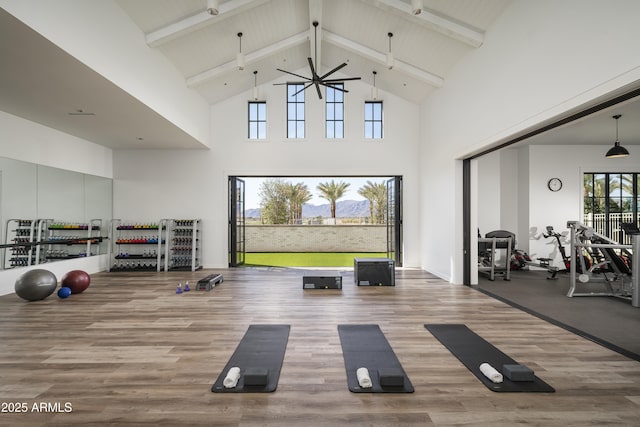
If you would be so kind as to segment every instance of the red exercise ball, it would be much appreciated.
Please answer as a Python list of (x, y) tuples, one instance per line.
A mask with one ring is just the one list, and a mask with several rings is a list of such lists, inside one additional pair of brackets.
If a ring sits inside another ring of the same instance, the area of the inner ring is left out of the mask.
[(82, 292), (88, 288), (90, 284), (90, 275), (84, 271), (80, 270), (72, 270), (64, 275), (61, 281), (61, 286), (70, 288), (72, 294), (77, 294)]

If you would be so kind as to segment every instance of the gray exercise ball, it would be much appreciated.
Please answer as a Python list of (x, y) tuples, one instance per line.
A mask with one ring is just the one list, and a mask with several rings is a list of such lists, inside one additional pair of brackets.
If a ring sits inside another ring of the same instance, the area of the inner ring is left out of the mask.
[(45, 299), (54, 292), (57, 286), (57, 277), (51, 272), (44, 269), (33, 269), (21, 275), (15, 283), (15, 293), (20, 297), (28, 301), (36, 301)]

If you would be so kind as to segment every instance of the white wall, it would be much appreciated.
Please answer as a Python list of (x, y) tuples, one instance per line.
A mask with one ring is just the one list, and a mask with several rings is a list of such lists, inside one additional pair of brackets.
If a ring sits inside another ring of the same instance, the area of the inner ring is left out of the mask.
[(145, 220), (180, 217), (203, 219), (203, 257), (205, 267), (223, 267), (228, 265), (227, 250), (227, 180), (229, 175), (248, 176), (308, 176), (385, 176), (402, 175), (404, 179), (404, 226), (405, 266), (419, 266), (420, 241), (418, 234), (418, 201), (420, 197), (418, 182), (418, 107), (401, 99), (385, 93), (379, 94), (384, 102), (384, 140), (365, 140), (363, 136), (364, 102), (370, 95), (370, 86), (360, 82), (347, 82), (349, 92), (345, 97), (345, 138), (340, 140), (328, 140), (324, 138), (324, 100), (319, 101), (314, 89), (306, 92), (307, 137), (303, 140), (287, 140), (285, 86), (273, 86), (270, 82), (260, 86), (260, 93), (267, 102), (268, 137), (266, 141), (247, 141), (247, 103), (252, 95), (248, 92), (232, 98), (211, 107), (211, 124), (214, 143), (209, 151), (115, 151), (114, 156), (114, 217), (133, 220)]
[(4, 112), (0, 110), (0, 156), (42, 165), (109, 178), (112, 178), (112, 150), (103, 146), (87, 141)]
[(424, 268), (454, 283), (462, 283), (463, 259), (462, 240), (462, 168), (460, 159), (501, 142), (567, 112), (591, 103), (620, 87), (640, 81), (640, 57), (636, 54), (640, 28), (635, 22), (640, 13), (640, 2), (629, 0), (606, 2), (592, 0), (538, 1), (515, 0), (486, 35), (484, 44), (457, 65), (441, 89), (435, 92), (421, 108), (421, 210), (420, 214), (421, 238), (424, 243), (420, 264)]
[(183, 77), (160, 52), (147, 46), (144, 34), (139, 29), (113, 0), (88, 1), (84, 0), (36, 0), (22, 1), (0, 0), (0, 6), (76, 58), (154, 110), (206, 146), (210, 144), (208, 105), (205, 100), (192, 89), (187, 88)]
[[(482, 157), (477, 160), (478, 175), (477, 176), (477, 192), (478, 196), (477, 219), (479, 232), (483, 236), (488, 232), (501, 229), (501, 193), (500, 189), (501, 177), (501, 159), (499, 151)], [(473, 233), (477, 232), (474, 228)]]

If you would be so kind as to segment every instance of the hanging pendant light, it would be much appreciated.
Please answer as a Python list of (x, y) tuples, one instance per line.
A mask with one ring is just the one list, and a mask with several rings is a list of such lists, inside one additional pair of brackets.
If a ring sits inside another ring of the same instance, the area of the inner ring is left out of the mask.
[(371, 89), (371, 96), (373, 100), (377, 100), (378, 98), (378, 90), (376, 86), (376, 76), (377, 72), (375, 71), (373, 71), (373, 86)]
[(418, 15), (422, 13), (423, 5), (423, 1), (421, 0), (412, 0), (411, 5), (412, 6), (411, 9), (413, 15)]
[(214, 16), (219, 14), (219, 0), (207, 0), (207, 11), (210, 15)]
[(257, 85), (257, 75), (258, 71), (256, 70), (255, 69), (253, 73), (254, 75), (254, 81), (253, 94), (253, 98), (256, 102), (257, 101), (259, 97)]
[(388, 34), (389, 42), (389, 50), (386, 56), (386, 64), (387, 68), (391, 70), (393, 68), (394, 64), (394, 56), (391, 50), (391, 38), (393, 37), (393, 33), (389, 32)]
[(245, 64), (245, 58), (243, 53), (242, 52), (242, 46), (241, 42), (243, 34), (242, 32), (238, 32), (237, 35), (239, 39), (239, 51), (237, 55), (237, 66), (239, 70), (244, 70)]
[(612, 148), (608, 150), (606, 154), (606, 158), (614, 158), (625, 157), (629, 155), (628, 150), (621, 146), (619, 141), (618, 134), (618, 120), (623, 116), (618, 114), (611, 117), (616, 120), (616, 139)]

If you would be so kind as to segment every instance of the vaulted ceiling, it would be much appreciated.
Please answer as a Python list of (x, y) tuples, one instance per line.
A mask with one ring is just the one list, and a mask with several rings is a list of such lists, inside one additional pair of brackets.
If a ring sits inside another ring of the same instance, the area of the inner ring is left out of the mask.
[[(340, 71), (339, 77), (362, 77), (363, 81), (373, 85), (373, 71), (377, 71), (376, 86), (382, 90), (393, 93), (415, 103), (420, 103), (434, 90), (446, 84), (447, 74), (462, 57), (480, 47), (487, 29), (509, 4), (511, 0), (422, 0), (419, 14), (414, 14), (411, 0), (219, 0), (218, 15), (207, 14), (207, 0), (116, 0), (146, 36), (148, 45), (164, 54), (184, 76), (186, 84), (198, 91), (212, 104), (249, 89), (255, 84), (253, 71), (257, 71), (258, 84), (275, 81), (301, 80), (276, 70), (280, 68), (309, 76), (307, 57), (312, 58), (320, 76), (344, 62), (349, 65)], [(244, 70), (239, 70), (236, 61), (240, 48), (246, 63)], [(387, 54), (391, 50), (393, 57), (393, 69), (387, 67)], [(318, 21), (317, 29), (312, 25)]]
[[(418, 104), (440, 87), (445, 87), (452, 69), (465, 56), (482, 48), (486, 32), (509, 5), (511, 0), (422, 0), (421, 14), (413, 14), (412, 0), (219, 0), (218, 15), (207, 14), (208, 0), (114, 0), (145, 36), (148, 46), (166, 57), (183, 76), (185, 85), (192, 88), (212, 104), (252, 89), (255, 71), (258, 85), (300, 80), (276, 69), (281, 69), (309, 76), (307, 57), (313, 58), (320, 76), (344, 62), (349, 64), (336, 73), (335, 77), (362, 77), (363, 83), (372, 84), (375, 70), (377, 88)], [(141, 102), (74, 58), (0, 8), (0, 56), (4, 59), (0, 71), (0, 110), (13, 114), (111, 148), (203, 148), (202, 144)], [(625, 145), (640, 144), (640, 103), (632, 100), (522, 142), (541, 144), (611, 144), (614, 129), (611, 115), (622, 114), (620, 133)], [(67, 110), (72, 105), (99, 105), (104, 108), (87, 118), (82, 112)], [(241, 48), (245, 58), (244, 70), (238, 70), (236, 57)], [(387, 68), (388, 51), (393, 53), (393, 68)], [(140, 134), (146, 136), (143, 146), (138, 141)]]

